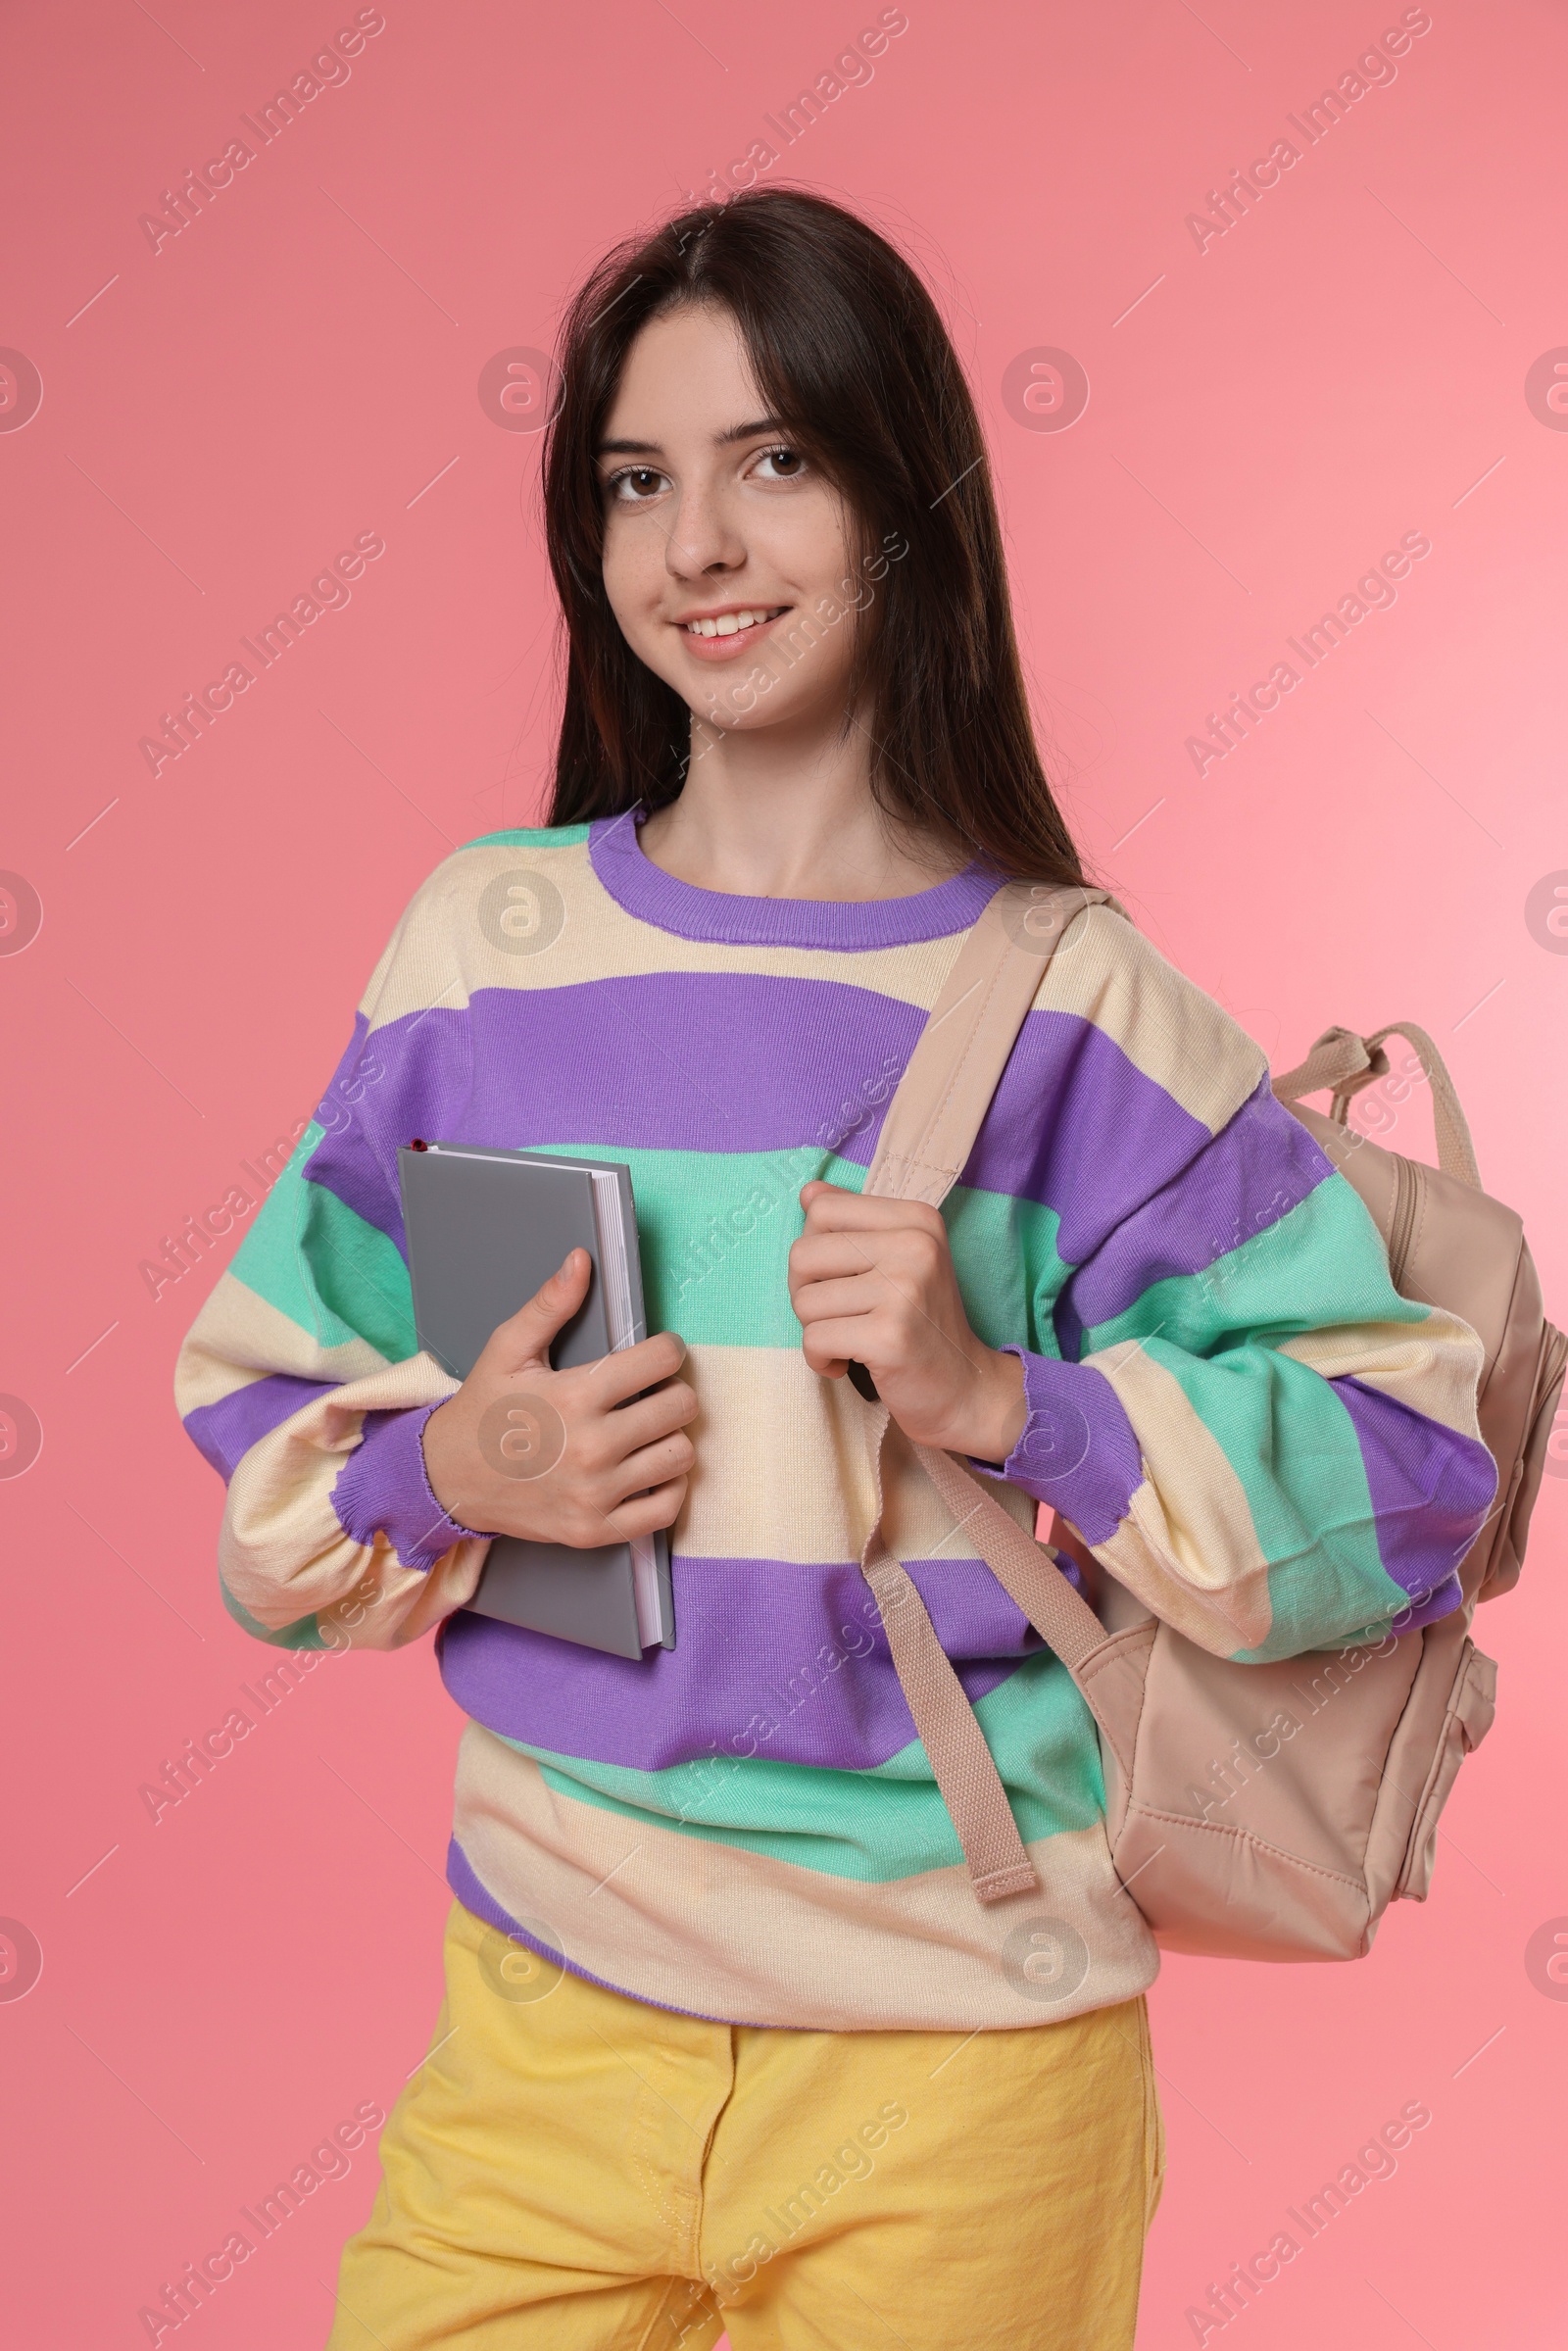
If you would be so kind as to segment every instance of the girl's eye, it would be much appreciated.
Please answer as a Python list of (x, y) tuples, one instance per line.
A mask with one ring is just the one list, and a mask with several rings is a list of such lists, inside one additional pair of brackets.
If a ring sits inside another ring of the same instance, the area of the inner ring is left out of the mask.
[(619, 469), (609, 477), (607, 488), (612, 499), (620, 503), (642, 503), (657, 494), (667, 478), (656, 469), (642, 466), (632, 466)]
[(805, 468), (806, 461), (798, 451), (788, 447), (780, 446), (764, 452), (759, 461), (760, 466), (773, 466), (775, 471), (763, 475), (764, 479), (797, 479)]

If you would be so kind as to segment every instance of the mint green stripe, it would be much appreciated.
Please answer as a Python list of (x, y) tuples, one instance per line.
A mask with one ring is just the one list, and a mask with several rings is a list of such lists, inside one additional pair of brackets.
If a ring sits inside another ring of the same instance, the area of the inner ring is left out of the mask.
[(1099, 1351), (1128, 1338), (1147, 1339), (1158, 1328), (1170, 1343), (1194, 1354), (1210, 1355), (1237, 1330), (1265, 1335), (1270, 1344), (1334, 1324), (1368, 1321), (1421, 1322), (1431, 1310), (1398, 1295), (1390, 1279), (1384, 1244), (1367, 1207), (1337, 1169), (1278, 1222), (1228, 1250), (1202, 1271), (1153, 1282), (1126, 1310), (1085, 1332), (1082, 1352)]
[(788, 1297), (788, 1251), (805, 1225), (798, 1195), (805, 1183), (818, 1177), (858, 1192), (866, 1172), (815, 1145), (757, 1153), (668, 1151), (555, 1143), (537, 1147), (548, 1155), (617, 1158), (631, 1171), (641, 1250), (646, 1311), (650, 1330), (669, 1329), (691, 1344), (800, 1348), (802, 1333)]
[(290, 1649), (326, 1649), (329, 1645), (320, 1633), (316, 1611), (279, 1629), (270, 1629), (257, 1620), (230, 1592), (220, 1573), (219, 1580), (221, 1598), (229, 1614), (251, 1636), (269, 1644)]
[(1134, 1338), (1177, 1381), (1192, 1407), (1217, 1441), (1244, 1489), (1260, 1549), (1268, 1563), (1272, 1622), (1266, 1641), (1238, 1655), (1242, 1662), (1272, 1662), (1331, 1640), (1339, 1643), (1348, 1614), (1377, 1634), (1408, 1597), (1382, 1565), (1372, 1496), (1355, 1426), (1330, 1380), (1277, 1350), (1280, 1343), (1305, 1331), (1363, 1321), (1421, 1322), (1430, 1309), (1400, 1298), (1392, 1286), (1378, 1230), (1360, 1199), (1337, 1171), (1279, 1222), (1229, 1251), (1203, 1272), (1154, 1283), (1128, 1310), (1085, 1334), (1084, 1354)]
[(1205, 1361), (1156, 1338), (1145, 1342), (1147, 1354), (1170, 1373), (1238, 1476), (1268, 1571), (1272, 1625), (1265, 1642), (1244, 1653), (1245, 1662), (1268, 1662), (1340, 1638), (1346, 1620), (1370, 1625), (1407, 1605), (1407, 1596), (1382, 1567), (1370, 1492), (1355, 1427), (1330, 1381), (1261, 1342), (1238, 1345)]
[[(867, 1171), (816, 1145), (765, 1152), (735, 1153), (626, 1149), (613, 1152), (632, 1170), (650, 1329), (671, 1328), (691, 1344), (799, 1347), (802, 1334), (788, 1296), (788, 1250), (805, 1227), (799, 1190), (816, 1177), (859, 1193)], [(324, 1187), (306, 1180), (309, 1161), (324, 1131), (313, 1122), (270, 1195), (231, 1263), (233, 1274), (326, 1347), (364, 1337), (392, 1361), (416, 1351), (408, 1269), (394, 1244)], [(944, 1207), (958, 1278), (976, 1333), (990, 1346), (1023, 1335), (1036, 1352), (1058, 1354), (1050, 1308), (1068, 1271), (1054, 1251), (1059, 1220), (1053, 1210), (994, 1193), (956, 1187)], [(562, 1142), (536, 1147), (552, 1156), (605, 1157), (603, 1144)]]
[(984, 1345), (1021, 1344), (1042, 1357), (1061, 1358), (1053, 1317), (1054, 1306), (1072, 1269), (1060, 1257), (1055, 1247), (1061, 1221), (1058, 1212), (1042, 1204), (986, 1190), (955, 1185), (943, 1206), (956, 1269), (970, 1324)]
[[(918, 1739), (873, 1769), (861, 1772), (756, 1758), (722, 1758), (648, 1772), (565, 1756), (518, 1741), (506, 1742), (537, 1759), (551, 1788), (562, 1795), (638, 1822), (764, 1855), (832, 1877), (879, 1885), (962, 1862), (964, 1856)], [(1021, 1662), (1009, 1679), (980, 1699), (975, 1710), (1004, 1784), (1021, 1836), (1032, 1841), (1095, 1825), (1103, 1816), (1104, 1792), (1093, 1718), (1056, 1657), (1042, 1651)]]
[(512, 828), (495, 831), (462, 845), (464, 849), (493, 846), (544, 849), (568, 847), (588, 840), (590, 826), (586, 823), (557, 827)]
[(326, 1348), (363, 1337), (393, 1362), (417, 1351), (407, 1268), (395, 1244), (321, 1185), (306, 1181), (305, 1170), (325, 1130), (313, 1121), (272, 1189), (230, 1265), (236, 1277)]
[[(867, 1170), (814, 1144), (764, 1152), (713, 1152), (554, 1143), (536, 1147), (551, 1155), (617, 1158), (632, 1171), (649, 1328), (674, 1330), (689, 1344), (799, 1347), (802, 1334), (788, 1296), (788, 1253), (805, 1225), (798, 1193), (807, 1182), (818, 1178), (859, 1193)], [(1037, 1352), (1059, 1354), (1049, 1309), (1067, 1273), (1054, 1248), (1059, 1220), (1054, 1211), (998, 1194), (956, 1187), (944, 1207), (956, 1271), (974, 1328), (987, 1346), (1024, 1335)], [(1044, 1327), (1036, 1328), (1035, 1301), (1043, 1301)]]

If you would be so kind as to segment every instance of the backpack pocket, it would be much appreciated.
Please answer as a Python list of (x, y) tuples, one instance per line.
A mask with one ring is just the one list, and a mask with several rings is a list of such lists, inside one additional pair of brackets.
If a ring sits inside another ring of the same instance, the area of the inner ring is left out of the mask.
[(1494, 1719), (1497, 1666), (1467, 1638), (1464, 1642), (1428, 1776), (1420, 1795), (1401, 1871), (1394, 1891), (1396, 1898), (1426, 1899), (1430, 1888), (1440, 1816), (1464, 1758), (1482, 1741)]

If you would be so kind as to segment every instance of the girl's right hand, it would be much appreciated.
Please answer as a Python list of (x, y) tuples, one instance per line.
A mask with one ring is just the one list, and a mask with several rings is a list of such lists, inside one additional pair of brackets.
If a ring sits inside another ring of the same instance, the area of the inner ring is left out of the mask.
[(587, 1250), (575, 1248), (534, 1298), (496, 1329), (463, 1387), (427, 1418), (422, 1437), (426, 1475), (435, 1497), (454, 1522), (472, 1531), (591, 1548), (670, 1527), (683, 1504), (696, 1450), (684, 1430), (700, 1409), (692, 1387), (674, 1378), (687, 1349), (676, 1334), (662, 1333), (578, 1368), (551, 1370), (549, 1344), (584, 1301), (592, 1271)]

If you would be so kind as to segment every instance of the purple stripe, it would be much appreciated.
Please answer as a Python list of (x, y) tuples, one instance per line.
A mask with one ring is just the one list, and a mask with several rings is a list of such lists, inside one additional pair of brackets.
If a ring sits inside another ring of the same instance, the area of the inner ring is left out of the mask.
[(437, 1405), (366, 1413), (361, 1443), (348, 1457), (332, 1488), (331, 1502), (340, 1523), (353, 1540), (369, 1548), (378, 1533), (385, 1535), (403, 1565), (426, 1572), (456, 1543), (472, 1534), (449, 1518), (429, 1488), (422, 1452), (423, 1426)]
[(613, 1144), (653, 1150), (753, 1152), (813, 1145), (869, 1163), (882, 1114), (927, 1017), (913, 1004), (849, 984), (754, 974), (652, 973), (545, 991), (483, 990), (471, 1000), (473, 1083), (466, 1092), (466, 1140), (478, 1126), (485, 1141), (521, 1132), (526, 1140)]
[(213, 1404), (195, 1409), (184, 1420), (185, 1429), (210, 1464), (227, 1481), (247, 1449), (307, 1404), (330, 1393), (336, 1383), (325, 1383), (275, 1373), (248, 1385)]
[(1022, 1360), (1028, 1416), (1015, 1447), (999, 1474), (1060, 1513), (1093, 1544), (1107, 1541), (1126, 1515), (1132, 1495), (1144, 1478), (1140, 1442), (1110, 1381), (1095, 1367), (1044, 1358), (1013, 1345), (1000, 1350), (1016, 1354)]
[(1079, 1014), (1034, 1011), (1027, 1015), (960, 1179), (965, 1184), (1032, 1200), (1055, 1209), (1061, 1220), (1056, 1250), (1070, 1264), (1082, 1263), (1152, 1192), (1177, 1174), (1211, 1141), (1211, 1131), (1142, 1071), (1106, 1033)]
[[(1124, 1182), (1139, 1198), (1128, 1202), (1091, 1263), (1086, 1264), (1088, 1235), (1080, 1227), (1058, 1241), (1059, 1252), (1078, 1267), (1057, 1306), (1056, 1325), (1063, 1353), (1078, 1356), (1083, 1331), (1110, 1322), (1158, 1281), (1199, 1272), (1286, 1217), (1335, 1171), (1318, 1144), (1271, 1093), (1267, 1076), (1217, 1136), (1207, 1140), (1172, 1178), (1158, 1172), (1150, 1184), (1136, 1145), (1126, 1153)], [(1283, 1285), (1296, 1270), (1314, 1294), (1301, 1301), (1309, 1325), (1322, 1319), (1322, 1266), (1305, 1254), (1276, 1276)], [(1106, 1137), (1104, 1166), (1113, 1168), (1124, 1146)], [(1292, 1304), (1282, 1294), (1277, 1307), (1281, 1321), (1289, 1318)], [(1086, 1155), (1091, 1168), (1098, 1164), (1091, 1149)], [(1364, 1281), (1364, 1268), (1350, 1269)]]
[(388, 1235), (406, 1257), (397, 1170), (397, 1149), (416, 1137), (452, 1140), (469, 1096), (474, 1027), (467, 1012), (434, 1007), (400, 1018), (368, 1040), (366, 1016), (356, 1013), (352, 1038), (314, 1116), (324, 1130), (303, 1169), (307, 1179), (321, 1184), (372, 1227)]
[[(677, 1645), (634, 1662), (463, 1611), (446, 1620), (440, 1641), (442, 1675), (452, 1698), (474, 1718), (506, 1738), (564, 1754), (650, 1771), (750, 1749), (775, 1760), (853, 1770), (867, 1770), (905, 1748), (917, 1736), (871, 1594), (854, 1562), (808, 1567), (758, 1558), (676, 1558), (673, 1563)], [(981, 1561), (910, 1561), (909, 1572), (971, 1701), (998, 1686), (1044, 1643)]]
[(1427, 1624), (1448, 1613), (1460, 1600), (1457, 1570), (1491, 1508), (1497, 1483), (1496, 1465), (1485, 1445), (1448, 1430), (1348, 1375), (1329, 1382), (1355, 1427), (1373, 1505), (1379, 1554), (1387, 1575), (1417, 1603), (1412, 1626)]
[(591, 825), (589, 853), (595, 874), (608, 893), (627, 913), (689, 940), (752, 946), (788, 946), (857, 952), (920, 942), (967, 930), (1001, 884), (1002, 876), (973, 863), (949, 881), (904, 898), (848, 903), (750, 897), (707, 890), (675, 878), (651, 861), (642, 849), (638, 830), (645, 810), (596, 821)]
[[(395, 1150), (414, 1136), (514, 1148), (551, 1146), (745, 1152), (814, 1147), (868, 1166), (892, 1093), (926, 1020), (917, 1006), (851, 984), (751, 974), (653, 973), (554, 989), (478, 990), (466, 1010), (434, 1007), (386, 1025), (366, 1045), (358, 1033), (323, 1102), (335, 1124), (315, 1149), (308, 1174), (401, 1245)], [(1102, 1033), (1077, 1014), (1029, 1014), (966, 1165), (963, 1182), (1054, 1206), (1062, 1220), (1057, 1249), (1074, 1264), (1091, 1255), (1122, 1220), (1203, 1151), (1211, 1135)]]
[[(357, 1034), (325, 1098), (338, 1119), (313, 1152), (307, 1174), (403, 1248), (395, 1151), (415, 1136), (507, 1149), (571, 1144), (584, 1148), (749, 1152), (812, 1146), (868, 1165), (884, 1110), (926, 1017), (918, 1007), (858, 987), (760, 975), (649, 974), (553, 989), (477, 991), (466, 1009), (432, 1008), (386, 1025), (366, 1046)], [(345, 1084), (359, 1090), (352, 1112), (340, 1105)]]

